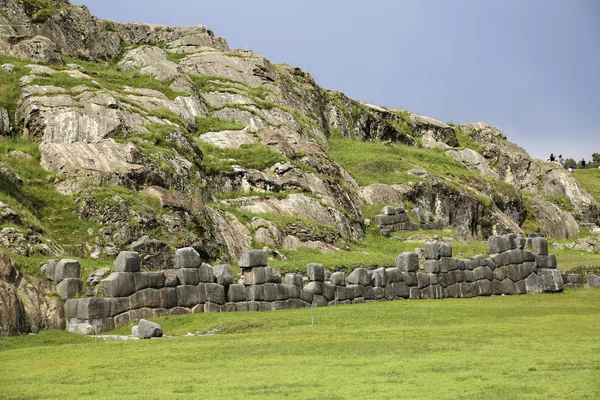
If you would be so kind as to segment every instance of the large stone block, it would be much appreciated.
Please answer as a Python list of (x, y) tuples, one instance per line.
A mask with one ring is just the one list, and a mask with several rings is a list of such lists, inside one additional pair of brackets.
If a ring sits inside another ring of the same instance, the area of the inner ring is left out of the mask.
[(160, 308), (165, 308), (170, 309), (178, 306), (178, 302), (177, 295), (177, 291), (175, 287), (165, 287), (160, 289), (159, 290), (159, 294)]
[(345, 275), (343, 272), (339, 271), (340, 272), (335, 272), (331, 274), (330, 281), (331, 283), (337, 286), (345, 286), (346, 282), (345, 281)]
[(506, 251), (514, 249), (516, 249), (515, 235), (513, 234), (506, 234), (502, 236), (503, 244), (504, 247)]
[(524, 279), (528, 277), (533, 273), (537, 273), (537, 268), (535, 267), (533, 262), (525, 262), (521, 264), (520, 263), (519, 268), (521, 279)]
[(314, 294), (311, 290), (303, 289), (300, 292), (300, 300), (301, 300), (306, 303), (311, 304), (312, 304), (314, 296)]
[(410, 290), (409, 295), (409, 299), (413, 300), (420, 299), (421, 299), (421, 290), (416, 287), (411, 287)]
[(55, 269), (58, 262), (58, 260), (54, 259), (50, 259), (42, 268), (43, 273), (46, 277), (48, 279), (54, 281), (55, 279)]
[(277, 296), (275, 288), (275, 284), (271, 283), (265, 283), (263, 286), (264, 297), (264, 301), (272, 302), (276, 300)]
[(409, 298), (410, 294), (410, 288), (403, 282), (396, 282), (398, 283), (393, 283), (393, 289), (394, 297), (397, 298), (402, 298), (406, 299)]
[(587, 277), (587, 282), (590, 288), (600, 288), (600, 278), (598, 275), (594, 274), (588, 274)]
[(288, 285), (285, 285), (281, 283), (276, 283), (274, 284), (275, 288), (276, 298), (277, 301), (281, 301), (288, 300), (289, 296)]
[(290, 299), (294, 298), (296, 299), (300, 298), (300, 290), (302, 289), (294, 285), (282, 284), (285, 285), (287, 287), (288, 295)]
[(402, 272), (396, 267), (392, 268), (390, 268), (386, 270), (388, 285), (392, 283), (403, 281), (403, 279)]
[(452, 257), (452, 246), (450, 243), (442, 242), (439, 247), (440, 255), (440, 257)]
[(81, 298), (78, 304), (77, 318), (84, 320), (101, 319), (109, 317), (111, 312), (111, 303), (110, 299), (102, 298)]
[(142, 319), (150, 318), (152, 315), (152, 310), (148, 308), (140, 308), (142, 309), (133, 310), (129, 311), (130, 321), (133, 322), (138, 321)]
[(336, 286), (335, 289), (335, 297), (338, 301), (342, 301), (347, 300), (347, 288), (343, 286)]
[(475, 280), (474, 276), (474, 272), (470, 270), (464, 270), (463, 273), (463, 281), (466, 282), (472, 282)]
[(547, 239), (542, 237), (535, 237), (531, 239), (532, 253), (535, 255), (548, 255), (548, 246)]
[(396, 266), (400, 271), (405, 272), (416, 272), (419, 268), (418, 255), (413, 252), (405, 252), (400, 254), (396, 258)]
[(473, 296), (473, 284), (469, 282), (467, 282), (459, 284), (460, 296), (462, 298), (472, 298)]
[(258, 285), (266, 283), (265, 267), (255, 267), (249, 268), (243, 270), (244, 285)]
[(503, 294), (508, 295), (513, 295), (517, 294), (517, 291), (514, 283), (511, 279), (507, 278), (501, 282)]
[(201, 258), (197, 251), (191, 247), (184, 247), (176, 250), (174, 258), (175, 269), (186, 268), (197, 268), (202, 264)]
[(233, 275), (232, 270), (230, 265), (226, 264), (220, 264), (222, 265), (217, 265), (212, 268), (212, 270), (216, 283), (225, 286), (233, 284)]
[(424, 272), (418, 272), (417, 275), (417, 281), (418, 285), (417, 285), (420, 289), (428, 287), (430, 284), (429, 274)]
[(314, 307), (323, 307), (328, 305), (328, 301), (326, 300), (324, 296), (318, 295), (314, 295), (312, 303), (313, 308)]
[(423, 254), (426, 260), (438, 260), (440, 257), (440, 246), (439, 242), (435, 241), (431, 241), (425, 243)]
[(129, 297), (130, 305), (130, 309), (132, 310), (142, 308), (144, 307), (144, 300), (143, 291), (138, 291), (140, 292), (136, 292), (130, 296)]
[(323, 297), (325, 297), (328, 302), (334, 300), (335, 296), (336, 286), (334, 285), (329, 282), (325, 282), (324, 284), (323, 282), (323, 289), (322, 293)]
[[(505, 258), (503, 254), (497, 253), (498, 254), (493, 254), (489, 257), (495, 265), (497, 269), (498, 268), (506, 265), (504, 258)], [(508, 256), (509, 258), (510, 260), (510, 256)]]
[(146, 272), (146, 273), (148, 277), (148, 286), (151, 288), (156, 289), (160, 289), (164, 287), (165, 285), (165, 275), (163, 271), (160, 271), (156, 272)]
[(65, 318), (69, 319), (70, 318), (77, 318), (78, 314), (79, 301), (83, 299), (69, 299), (64, 303)]
[(374, 286), (383, 288), (383, 287), (387, 286), (387, 281), (388, 283), (386, 268), (382, 267), (374, 270), (372, 272)]
[(322, 264), (314, 263), (310, 263), (312, 264), (308, 264), (306, 270), (308, 278), (309, 281), (324, 282), (325, 276), (324, 272), (324, 268)]
[(198, 268), (198, 278), (200, 283), (213, 283), (215, 280), (213, 269), (208, 263), (201, 263), (199, 267)]
[(290, 304), (288, 300), (279, 300), (272, 302), (271, 306), (273, 311), (289, 309), (290, 308)]
[(503, 293), (502, 285), (500, 280), (497, 280), (495, 278), (492, 282), (492, 294), (495, 295), (502, 295)]
[(144, 272), (134, 272), (133, 275), (134, 275), (134, 279), (135, 291), (139, 291), (145, 289), (149, 287), (149, 280), (148, 273)]
[(534, 262), (536, 259), (536, 257), (531, 251), (527, 250), (523, 250), (523, 254), (524, 262)]
[(497, 236), (489, 236), (487, 244), (488, 250), (490, 254), (498, 254), (503, 252), (507, 250), (504, 246), (504, 242), (501, 237)]
[(489, 257), (485, 259), (487, 267), (489, 267), (492, 272), (497, 268), (497, 266), (493, 259), (490, 257)]
[(227, 297), (229, 302), (245, 302), (246, 300), (246, 293), (244, 285), (236, 284), (231, 284), (228, 288), (228, 293)]
[(313, 294), (318, 295), (322, 295), (323, 291), (323, 282), (312, 281), (303, 289), (311, 291)]
[(266, 253), (262, 250), (251, 250), (242, 254), (239, 260), (238, 265), (242, 268), (264, 267), (268, 266)]
[(514, 282), (521, 280), (521, 272), (518, 265), (512, 264), (505, 266), (506, 274), (507, 272), (507, 277), (513, 281)]
[(69, 278), (80, 278), (80, 265), (78, 261), (73, 259), (62, 259), (56, 264), (55, 269), (54, 281), (58, 284), (63, 280)]
[(375, 295), (374, 290), (372, 286), (364, 286), (363, 292), (363, 296), (362, 297), (366, 300), (373, 300), (375, 299)]
[(474, 291), (477, 293), (477, 296), (488, 296), (492, 295), (492, 281), (490, 280), (485, 279), (481, 280), (476, 280), (473, 284)]
[(517, 249), (523, 250), (526, 247), (527, 243), (527, 238), (520, 236), (519, 236), (515, 238), (515, 241)]
[(456, 279), (456, 275), (455, 271), (448, 271), (450, 272), (446, 273), (446, 285), (443, 286), (449, 286), (454, 284), (458, 281)]
[(76, 297), (82, 293), (83, 283), (80, 279), (76, 278), (66, 278), (56, 285), (56, 290), (60, 297), (64, 301)]
[(166, 270), (165, 269), (164, 274), (165, 279), (164, 284), (165, 287), (175, 287), (179, 285), (180, 283), (178, 279), (176, 270)]
[(113, 264), (113, 268), (114, 272), (139, 272), (141, 265), (141, 258), (138, 252), (132, 251), (121, 251), (118, 255)]
[(139, 322), (137, 331), (136, 336), (141, 339), (149, 339), (153, 337), (162, 337), (163, 335), (162, 327), (158, 324), (154, 322), (145, 319), (141, 319)]
[(351, 285), (347, 286), (347, 292), (348, 296), (353, 296), (350, 298), (355, 299), (353, 298), (363, 297), (364, 291), (365, 286), (361, 285)]
[(482, 255), (476, 255), (472, 257), (472, 259), (475, 263), (475, 267), (480, 266), (487, 266), (485, 259)]
[(215, 303), (219, 305), (225, 305), (225, 290), (224, 286), (214, 283), (204, 283), (205, 294), (207, 302)]
[(561, 274), (558, 270), (554, 269), (538, 269), (538, 274), (542, 281), (542, 288), (544, 292), (562, 292), (564, 289), (564, 285)]
[(375, 223), (381, 226), (386, 226), (398, 224), (406, 221), (407, 219), (407, 215), (405, 214), (398, 214), (396, 215), (376, 215), (374, 218)]
[(123, 313), (130, 311), (130, 301), (129, 297), (124, 297), (120, 298), (109, 298), (110, 304), (110, 312), (109, 316), (116, 316)]
[(154, 289), (148, 288), (143, 290), (142, 289), (143, 299), (143, 307), (148, 308), (160, 308), (160, 294), (159, 289)]
[(176, 287), (177, 299), (177, 303), (179, 307), (191, 308), (199, 303), (198, 286), (186, 285), (181, 285)]
[(533, 273), (532, 272), (524, 281), (526, 289), (526, 293), (531, 294), (543, 293), (542, 292), (543, 280), (537, 274)]
[(484, 280), (489, 280), (489, 281), (493, 280), (493, 274), (489, 267), (485, 266), (486, 267), (478, 267), (474, 269), (473, 273), (474, 279), (475, 281)]
[(403, 281), (406, 285), (411, 286), (416, 286), (418, 285), (417, 274), (414, 272), (403, 272)]
[(179, 282), (183, 285), (197, 286), (199, 283), (198, 268), (178, 268), (177, 271), (177, 275)]
[(439, 283), (439, 279), (438, 274), (429, 273), (431, 274), (427, 274), (429, 278), (430, 285), (438, 285)]
[(282, 283), (282, 278), (280, 272), (275, 269), (271, 267), (265, 267), (265, 275), (266, 283), (273, 283), (278, 284)]
[(253, 302), (257, 302), (264, 301), (264, 290), (263, 285), (254, 285), (250, 286), (246, 286), (246, 296), (247, 300)]
[(370, 285), (370, 279), (367, 270), (365, 270), (365, 269), (360, 267), (353, 270), (348, 277), (347, 282), (353, 285), (360, 285), (365, 286)]
[(500, 281), (506, 279), (507, 275), (506, 268), (504, 267), (498, 267), (500, 268), (496, 268), (493, 272), (493, 278)]
[(303, 283), (303, 279), (301, 275), (296, 273), (287, 273), (283, 279), (283, 283), (290, 285), (293, 285), (299, 288), (302, 288)]
[(382, 213), (385, 215), (394, 215), (396, 214), (396, 210), (394, 206), (385, 206), (384, 208), (383, 206)]
[(455, 283), (456, 284), (451, 284), (447, 286), (444, 290), (444, 297), (447, 298), (459, 298), (460, 296), (460, 285)]
[(113, 272), (110, 276), (106, 278), (101, 281), (102, 285), (103, 293), (105, 297), (125, 297), (129, 296), (135, 292), (135, 288), (134, 277), (133, 273), (127, 272)]
[(513, 249), (508, 251), (509, 255), (510, 264), (520, 264), (524, 262), (524, 259), (523, 250), (517, 249)]

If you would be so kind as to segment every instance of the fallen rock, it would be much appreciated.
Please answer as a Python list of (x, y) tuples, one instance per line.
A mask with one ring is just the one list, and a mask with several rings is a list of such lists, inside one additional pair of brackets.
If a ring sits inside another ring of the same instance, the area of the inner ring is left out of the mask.
[(63, 63), (61, 54), (56, 45), (56, 44), (49, 39), (43, 36), (36, 36), (32, 38), (23, 40), (11, 47), (10, 54), (16, 57), (30, 59), (34, 61), (51, 64), (52, 63), (61, 64)]
[(162, 337), (163, 335), (162, 327), (158, 324), (154, 322), (143, 319), (141, 319), (138, 324), (137, 329), (135, 335), (141, 339), (149, 339), (155, 337)]

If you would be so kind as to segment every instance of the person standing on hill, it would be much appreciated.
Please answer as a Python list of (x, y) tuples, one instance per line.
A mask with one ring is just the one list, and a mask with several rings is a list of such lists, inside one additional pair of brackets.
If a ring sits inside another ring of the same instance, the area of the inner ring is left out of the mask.
[(552, 162), (556, 161), (555, 160), (555, 157), (553, 153), (551, 153), (550, 156), (549, 160)]
[(564, 168), (565, 166), (565, 162), (562, 156), (563, 155), (559, 155), (558, 161), (560, 165)]
[(582, 158), (581, 163), (580, 161), (581, 167), (581, 169), (585, 169), (586, 167), (586, 163), (585, 159)]

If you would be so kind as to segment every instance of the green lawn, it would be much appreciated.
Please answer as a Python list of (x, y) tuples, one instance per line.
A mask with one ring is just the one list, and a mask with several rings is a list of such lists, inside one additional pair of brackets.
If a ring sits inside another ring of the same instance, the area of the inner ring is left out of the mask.
[[(565, 294), (419, 301), (401, 301), (314, 309), (316, 325), (310, 325), (310, 311), (306, 309), (264, 313), (230, 313), (171, 317), (159, 320), (166, 333), (178, 337), (159, 340), (94, 343), (93, 339), (59, 332), (47, 332), (40, 335), (0, 339), (1, 397), (7, 399), (101, 398), (106, 399), (252, 398), (329, 399), (513, 399), (600, 399), (600, 290), (569, 290)], [(181, 337), (188, 332), (201, 332), (216, 327), (221, 328), (221, 334), (205, 337)]]

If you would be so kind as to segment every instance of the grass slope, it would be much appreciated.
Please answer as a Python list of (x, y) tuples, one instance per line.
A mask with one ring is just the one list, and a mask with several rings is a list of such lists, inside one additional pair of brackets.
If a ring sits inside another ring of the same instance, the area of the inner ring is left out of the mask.
[(180, 337), (158, 340), (127, 342), (99, 342), (96, 346), (92, 339), (60, 332), (46, 332), (39, 335), (0, 339), (0, 354), (2, 399), (100, 398), (107, 399), (253, 398), (328, 399), (374, 398), (379, 399), (553, 399), (561, 398), (595, 399), (600, 397), (600, 290), (571, 290), (563, 294), (426, 301), (401, 301), (314, 309), (316, 325), (311, 326), (309, 309), (262, 313), (229, 313), (170, 317), (159, 320), (167, 334), (176, 335), (219, 328), (222, 334), (206, 337)]

